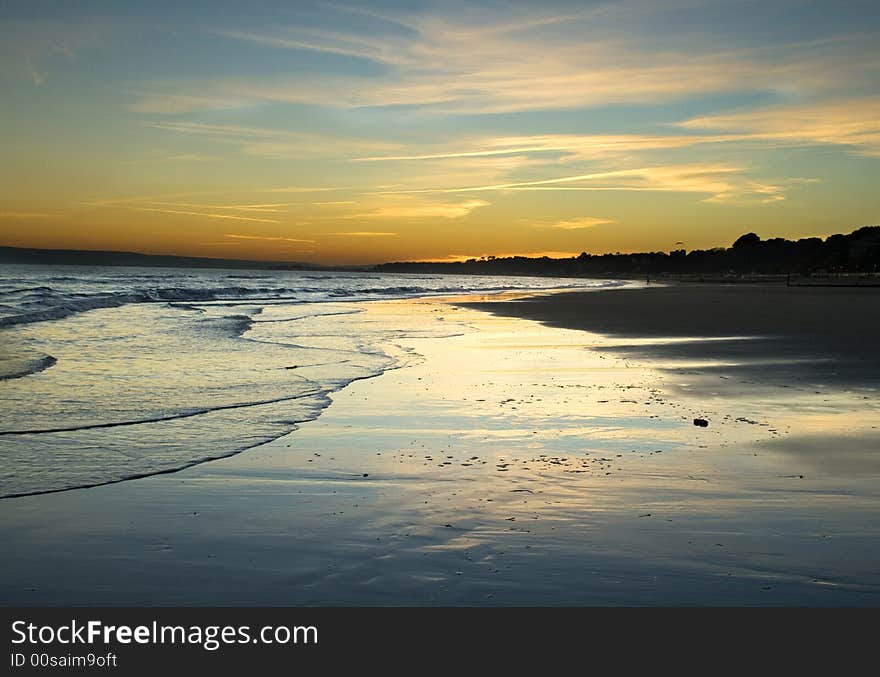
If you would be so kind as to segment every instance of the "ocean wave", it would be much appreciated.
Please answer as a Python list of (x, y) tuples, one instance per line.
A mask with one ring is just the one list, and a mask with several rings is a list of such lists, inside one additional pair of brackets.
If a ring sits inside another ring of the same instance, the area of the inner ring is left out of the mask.
[[(309, 389), (277, 397), (184, 410), (140, 418), (60, 426), (0, 431), (0, 453), (16, 472), (5, 477), (11, 482), (0, 482), (0, 500), (10, 498), (99, 486), (178, 471), (192, 466), (235, 455), (295, 431), (301, 423), (316, 419), (332, 402), (330, 394), (356, 381), (372, 378), (400, 365), (391, 359), (386, 363), (355, 374), (357, 370), (317, 383), (306, 378)], [(33, 465), (33, 457), (55, 448), (60, 444), (64, 446), (67, 464)], [(342, 367), (350, 360), (331, 363)]]
[(64, 427), (24, 429), (18, 430), (0, 430), (0, 436), (36, 435), (101, 429), (165, 422), (198, 416), (212, 412), (261, 406), (261, 405), (285, 402), (317, 396), (326, 397), (326, 392), (316, 388), (316, 390), (259, 401), (242, 402), (188, 410), (165, 415), (128, 420), (93, 423)]
[(4, 290), (4, 294), (17, 294), (38, 292), (47, 293), (54, 293), (54, 291), (51, 287), (45, 286), (35, 286), (33, 287), (28, 287), (16, 288), (8, 290)]
[[(0, 328), (62, 319), (81, 312), (130, 304), (159, 302), (189, 304), (226, 302), (231, 305), (248, 301), (300, 303), (317, 303), (342, 299), (354, 301), (389, 298), (496, 292), (514, 290), (541, 291), (550, 288), (602, 287), (621, 284), (613, 281), (530, 278), (380, 275), (376, 274), (301, 274), (233, 273), (214, 276), (176, 273), (170, 276), (134, 274), (108, 276), (92, 272), (81, 277), (40, 275), (8, 282), (15, 288), (0, 290)], [(207, 282), (203, 287), (193, 283), (194, 279)], [(173, 282), (165, 285), (155, 283), (161, 281)]]
[(36, 358), (22, 358), (19, 360), (3, 360), (0, 364), (0, 381), (25, 377), (45, 370), (53, 366), (57, 363), (57, 358), (50, 355), (46, 355)]
[(139, 291), (102, 294), (94, 294), (74, 292), (53, 300), (52, 305), (42, 309), (0, 317), (0, 327), (62, 319), (77, 313), (104, 308), (112, 308), (134, 303), (173, 302), (201, 302), (239, 298), (248, 300), (264, 296), (271, 296), (281, 291), (292, 292), (269, 287), (261, 288), (252, 288), (238, 286), (210, 289), (177, 287), (144, 289)]
[[(83, 269), (82, 274), (55, 282), (59, 272), (36, 267), (0, 288), (0, 321), (5, 359), (0, 370), (6, 377), (1, 399), (0, 455), (4, 458), (5, 474), (0, 473), (0, 497), (98, 485), (175, 470), (239, 452), (296, 430), (297, 423), (316, 418), (331, 402), (330, 394), (352, 382), (408, 364), (415, 358), (397, 344), (402, 337), (453, 335), (463, 329), (443, 323), (397, 328), (373, 322), (361, 301), (518, 290), (542, 291), (614, 284), (588, 280), (438, 276), (266, 273), (202, 271), (184, 274), (164, 270), (153, 273)], [(87, 311), (121, 307), (125, 310), (105, 312), (77, 323), (53, 325), (49, 322)], [(51, 367), (55, 362), (53, 352), (64, 366), (31, 378), (17, 378)]]

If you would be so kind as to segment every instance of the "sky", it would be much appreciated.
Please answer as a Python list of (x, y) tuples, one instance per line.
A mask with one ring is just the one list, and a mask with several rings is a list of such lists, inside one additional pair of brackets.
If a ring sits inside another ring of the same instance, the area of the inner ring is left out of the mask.
[(585, 252), (663, 251), (728, 246), (745, 231), (765, 238), (822, 236), (880, 222), (880, 7), (870, 1), (613, 0), (570, 2), (264, 2), (0, 1), (0, 245), (103, 250), (337, 264), (361, 264), (397, 260), (457, 260), (488, 255), (570, 256)]

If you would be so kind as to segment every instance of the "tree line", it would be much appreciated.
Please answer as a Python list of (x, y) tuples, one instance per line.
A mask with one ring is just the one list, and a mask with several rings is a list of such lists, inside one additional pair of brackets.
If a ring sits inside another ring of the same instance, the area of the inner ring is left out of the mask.
[(880, 273), (880, 226), (866, 226), (847, 234), (835, 234), (825, 238), (814, 237), (792, 240), (777, 238), (763, 240), (753, 232), (742, 235), (730, 247), (688, 251), (681, 249), (665, 252), (589, 254), (585, 252), (572, 258), (526, 257), (522, 256), (506, 257), (489, 256), (460, 262), (433, 263), (421, 262), (397, 262), (378, 265), (373, 269), (379, 272), (419, 272), (426, 273), (558, 276), (563, 277), (621, 275), (637, 276), (664, 275), (797, 275), (806, 277), (827, 275)]

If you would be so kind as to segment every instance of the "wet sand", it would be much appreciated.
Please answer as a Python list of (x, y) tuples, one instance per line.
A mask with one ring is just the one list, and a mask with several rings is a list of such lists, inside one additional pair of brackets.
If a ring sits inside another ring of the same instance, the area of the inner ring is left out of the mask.
[[(408, 358), (406, 366), (346, 387), (322, 415), (288, 436), (232, 457), (171, 474), (90, 489), (0, 501), (0, 536), (8, 546), (0, 563), (0, 602), (5, 604), (264, 605), (873, 605), (880, 603), (880, 478), (877, 398), (869, 383), (844, 381), (817, 387), (743, 377), (742, 364), (682, 352), (691, 327), (622, 338), (492, 314), (433, 300), (368, 303), (371, 319), (386, 326), (445, 327), (446, 338), (422, 338), (417, 330), (394, 341)], [(561, 304), (578, 317), (577, 295), (569, 294), (493, 307), (496, 312)], [(653, 290), (594, 292), (587, 303), (610, 304), (615, 295), (655, 294)], [(751, 359), (780, 358), (752, 340)], [(693, 426), (695, 416), (709, 420), (707, 429)]]
[(466, 305), (498, 314), (537, 320), (549, 326), (586, 330), (620, 338), (709, 337), (717, 340), (678, 343), (652, 342), (646, 345), (631, 344), (623, 349), (630, 354), (661, 359), (692, 359), (722, 361), (748, 375), (766, 380), (790, 377), (798, 381), (824, 381), (836, 384), (876, 386), (880, 383), (880, 353), (877, 342), (880, 332), (880, 288), (793, 287), (760, 285), (685, 284), (674, 286), (650, 285), (642, 289), (613, 289), (599, 293), (581, 292), (563, 293), (497, 303), (475, 303)]

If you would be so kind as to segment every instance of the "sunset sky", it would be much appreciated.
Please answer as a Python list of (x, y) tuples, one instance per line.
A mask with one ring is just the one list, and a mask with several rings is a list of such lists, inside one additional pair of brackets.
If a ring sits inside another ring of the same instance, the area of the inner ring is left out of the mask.
[(590, 253), (726, 246), (747, 230), (768, 237), (820, 236), (880, 223), (880, 14), (876, 0), (856, 2), (665, 0), (550, 3), (362, 2), (29, 2), (0, 3), (0, 245), (88, 249), (334, 263), (456, 259), (490, 254), (567, 255)]

